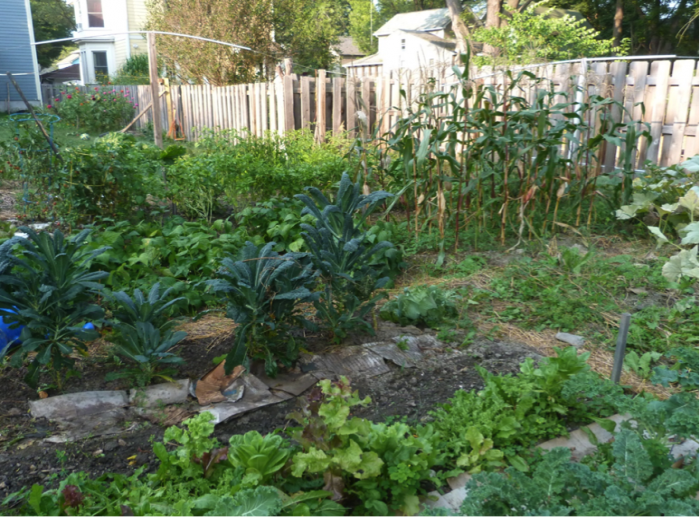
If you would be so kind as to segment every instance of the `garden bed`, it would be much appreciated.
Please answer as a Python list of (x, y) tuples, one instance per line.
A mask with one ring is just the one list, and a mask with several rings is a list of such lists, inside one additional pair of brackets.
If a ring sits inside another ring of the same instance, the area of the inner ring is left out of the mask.
[[(3, 375), (13, 388), (2, 392), (0, 400), (3, 409), (0, 425), (4, 430), (0, 450), (0, 498), (33, 483), (47, 484), (56, 473), (59, 479), (71, 472), (84, 471), (95, 477), (107, 472), (128, 473), (145, 464), (150, 471), (157, 463), (151, 448), (153, 440), (161, 440), (165, 428), (140, 418), (123, 422), (123, 433), (107, 436), (90, 437), (68, 444), (53, 444), (45, 440), (60, 433), (56, 425), (43, 419), (34, 419), (27, 411), (30, 397), (38, 398), (20, 382), (22, 376), (9, 380), (20, 372), (11, 370)], [(467, 349), (455, 349), (448, 345), (428, 355), (415, 367), (402, 367), (385, 360), (388, 372), (376, 376), (360, 375), (352, 376), (353, 387), (359, 390), (361, 396), (370, 396), (373, 404), (355, 411), (355, 415), (379, 422), (404, 419), (416, 423), (422, 422), (436, 405), (447, 401), (459, 389), (480, 389), (484, 382), (474, 368), (479, 364), (493, 373), (517, 373), (520, 364), (528, 357), (537, 358), (542, 357), (532, 348), (516, 343), (478, 339)], [(225, 442), (231, 435), (256, 430), (264, 434), (288, 425), (287, 415), (298, 405), (294, 398), (255, 410), (217, 425), (215, 435)], [(181, 347), (187, 362), (181, 373), (196, 379), (212, 367), (211, 359), (223, 353), (230, 345), (231, 331), (224, 340), (225, 327), (216, 332), (198, 339), (190, 337)], [(118, 382), (106, 383), (103, 376), (111, 369), (108, 363), (98, 363), (89, 367), (81, 379), (71, 379), (67, 392), (72, 393), (89, 390), (118, 389)], [(356, 337), (357, 341), (378, 341), (401, 335), (430, 336), (435, 332), (424, 333), (415, 327), (402, 328), (392, 324), (381, 323), (376, 336)], [(200, 408), (192, 399), (187, 406), (194, 411)]]

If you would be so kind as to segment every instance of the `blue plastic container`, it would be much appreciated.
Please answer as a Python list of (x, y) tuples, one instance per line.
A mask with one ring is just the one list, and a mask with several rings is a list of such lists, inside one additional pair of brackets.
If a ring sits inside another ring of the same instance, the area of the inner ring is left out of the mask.
[[(0, 354), (12, 341), (12, 347), (22, 344), (19, 340), (23, 327), (21, 325), (15, 328), (10, 328), (11, 323), (6, 323), (0, 315)], [(92, 330), (96, 329), (93, 323), (90, 322), (84, 325), (84, 329)], [(0, 310), (0, 314), (4, 312), (11, 312), (6, 310)]]

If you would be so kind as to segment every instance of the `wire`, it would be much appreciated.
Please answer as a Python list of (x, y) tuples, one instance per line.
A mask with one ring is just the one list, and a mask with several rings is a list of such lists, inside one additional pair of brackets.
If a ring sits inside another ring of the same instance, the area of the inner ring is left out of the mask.
[[(121, 32), (102, 33), (98, 35), (90, 35), (78, 38), (74, 37), (42, 41), (28, 44), (35, 46), (46, 44), (55, 44), (69, 41), (76, 42), (92, 39), (100, 39), (111, 36), (129, 34), (155, 34), (166, 35), (189, 38), (228, 46), (242, 50), (248, 51), (278, 60), (280, 57), (244, 46), (218, 40), (185, 34), (163, 31), (119, 31)], [(293, 66), (312, 71), (319, 70), (315, 68), (297, 64)], [(6, 50), (13, 48), (23, 48), (28, 45), (23, 45), (14, 47), (7, 47)], [(341, 72), (331, 72), (330, 73), (344, 76), (348, 75)]]

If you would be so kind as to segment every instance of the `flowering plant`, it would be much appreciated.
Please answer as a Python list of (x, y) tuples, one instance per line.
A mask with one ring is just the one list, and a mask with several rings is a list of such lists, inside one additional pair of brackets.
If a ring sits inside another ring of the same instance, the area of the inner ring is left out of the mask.
[(72, 91), (61, 92), (61, 96), (54, 99), (52, 103), (47, 105), (48, 110), (59, 115), (63, 121), (80, 129), (86, 129), (96, 132), (100, 132), (119, 129), (127, 124), (133, 117), (138, 106), (135, 100), (131, 98), (130, 93), (117, 90), (112, 85), (102, 85), (89, 92), (83, 92), (77, 87)]

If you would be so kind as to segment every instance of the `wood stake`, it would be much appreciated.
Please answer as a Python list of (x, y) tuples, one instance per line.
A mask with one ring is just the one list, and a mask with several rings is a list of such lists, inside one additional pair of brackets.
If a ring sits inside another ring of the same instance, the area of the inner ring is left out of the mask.
[(159, 83), (157, 58), (155, 34), (149, 32), (147, 35), (149, 62), (150, 81), (153, 103), (153, 119), (154, 141), (157, 146), (163, 148), (162, 122), (161, 117), (161, 108), (159, 100)]
[(46, 131), (44, 127), (36, 115), (31, 105), (26, 98), (19, 86), (10, 72), (8, 71), (6, 75), (17, 91), (25, 104), (27, 106), (28, 110), (38, 126), (40, 130), (46, 139), (56, 157), (63, 163), (64, 161), (54, 143)]
[(628, 313), (623, 313), (621, 320), (620, 327), (617, 339), (614, 361), (611, 377), (612, 383), (619, 384), (623, 365), (628, 333), (632, 316)]

